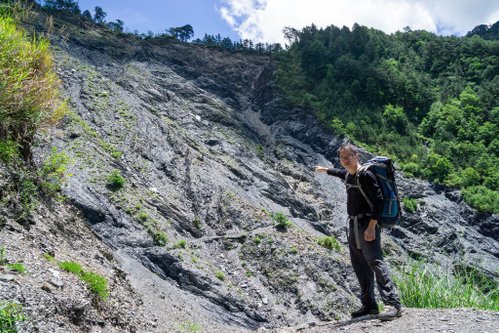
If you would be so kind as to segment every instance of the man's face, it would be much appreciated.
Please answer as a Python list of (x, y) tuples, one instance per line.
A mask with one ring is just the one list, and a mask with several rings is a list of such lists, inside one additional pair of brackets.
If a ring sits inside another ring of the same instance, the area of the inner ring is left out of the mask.
[(341, 165), (345, 168), (350, 168), (354, 166), (358, 163), (358, 154), (357, 154), (353, 152), (348, 149), (342, 149), (341, 151), (340, 149), (339, 157)]

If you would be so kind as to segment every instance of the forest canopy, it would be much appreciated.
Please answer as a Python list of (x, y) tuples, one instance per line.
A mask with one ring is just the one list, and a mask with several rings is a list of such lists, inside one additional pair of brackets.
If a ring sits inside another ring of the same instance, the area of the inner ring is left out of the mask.
[[(284, 32), (291, 45), (279, 55), (278, 83), (293, 105), (309, 110), (334, 131), (351, 139), (373, 152), (393, 157), (406, 175), (422, 177), (439, 184), (463, 190), (464, 199), (480, 211), (499, 213), (499, 139), (497, 135), (499, 126), (499, 41), (493, 37), (498, 24), (489, 27), (477, 27), (465, 37), (442, 37), (426, 31), (412, 31), (408, 28), (390, 35), (380, 31), (355, 24), (353, 28), (329, 26), (323, 29), (312, 25), (300, 30), (286, 28)], [(489, 40), (480, 37), (485, 34)]]

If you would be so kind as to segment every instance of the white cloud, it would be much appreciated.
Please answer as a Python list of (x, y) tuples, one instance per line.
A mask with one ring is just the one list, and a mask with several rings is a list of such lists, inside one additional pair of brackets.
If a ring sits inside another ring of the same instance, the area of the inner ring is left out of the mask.
[(414, 30), (421, 29), (442, 34), (456, 34), (461, 35), (472, 29), (479, 24), (491, 24), (499, 19), (499, 5), (498, 1), (481, 0), (352, 0), (221, 0), (222, 4), (219, 10), (222, 17), (243, 39), (250, 39), (254, 41), (273, 42), (285, 43), (282, 31), (283, 27), (289, 26), (300, 29), (313, 23), (319, 27), (325, 27), (331, 25), (352, 27), (354, 23), (376, 28), (391, 33), (409, 26)]

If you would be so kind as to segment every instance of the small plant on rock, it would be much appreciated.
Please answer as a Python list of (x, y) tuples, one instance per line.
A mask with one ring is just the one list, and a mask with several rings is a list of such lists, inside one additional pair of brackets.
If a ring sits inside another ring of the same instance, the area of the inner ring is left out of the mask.
[(7, 263), (6, 253), (6, 249), (5, 246), (1, 246), (0, 249), (0, 265), (3, 265)]
[(83, 270), (80, 264), (73, 261), (62, 261), (64, 262), (59, 262), (59, 267), (63, 270), (72, 273), (76, 275), (80, 275)]
[(121, 175), (120, 171), (115, 169), (111, 172), (107, 178), (107, 186), (113, 191), (117, 191), (123, 187), (126, 181), (124, 177)]
[(64, 261), (59, 263), (59, 267), (64, 270), (72, 273), (76, 275), (83, 281), (87, 284), (88, 289), (93, 293), (97, 294), (102, 300), (106, 299), (108, 295), (108, 283), (106, 278), (96, 273), (84, 271), (80, 264), (72, 261)]
[(187, 242), (186, 241), (185, 239), (183, 239), (179, 240), (175, 245), (175, 248), (180, 248), (185, 249), (186, 247)]
[(418, 207), (418, 203), (416, 199), (407, 197), (404, 197), (402, 200), (403, 206), (406, 211), (410, 213), (414, 213), (417, 209)]
[(11, 270), (17, 272), (21, 274), (24, 274), (28, 271), (23, 263), (14, 263), (12, 264), (8, 264), (7, 267)]
[(225, 280), (225, 274), (221, 271), (216, 271), (215, 273), (215, 277), (220, 280), (223, 281)]
[(16, 303), (10, 302), (0, 301), (0, 332), (5, 333), (13, 333), (17, 332), (16, 324), (25, 320), (23, 313), (22, 306)]
[(326, 248), (331, 250), (335, 250), (338, 252), (342, 251), (341, 250), (341, 246), (337, 239), (333, 236), (326, 236), (317, 239), (317, 243), (322, 246)]
[(285, 214), (281, 212), (277, 212), (272, 214), (272, 219), (277, 222), (277, 227), (281, 229), (286, 230), (292, 225), (292, 222), (287, 218)]

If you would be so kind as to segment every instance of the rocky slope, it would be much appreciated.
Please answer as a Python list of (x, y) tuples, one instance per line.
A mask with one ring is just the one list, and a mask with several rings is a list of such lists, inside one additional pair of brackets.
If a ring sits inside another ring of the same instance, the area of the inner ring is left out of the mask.
[[(32, 275), (8, 277), (2, 281), (2, 299), (17, 299), (34, 319), (26, 326), (41, 332), (116, 331), (147, 332), (186, 331), (198, 329), (228, 332), (302, 325), (311, 322), (346, 319), (351, 308), (358, 306), (357, 287), (345, 245), (345, 188), (339, 179), (313, 173), (314, 165), (338, 165), (335, 153), (341, 139), (321, 127), (308, 111), (289, 108), (273, 81), (274, 62), (264, 56), (225, 53), (219, 50), (167, 41), (155, 42), (115, 36), (105, 31), (56, 20), (56, 32), (51, 35), (58, 71), (73, 111), (44, 141), (37, 152), (39, 162), (55, 147), (71, 156), (69, 181), (63, 190), (68, 202), (42, 205), (32, 218), (30, 231), (20, 226), (4, 208), (5, 222), (0, 236), (12, 261), (24, 261)], [(410, 258), (425, 258), (445, 266), (458, 263), (463, 267), (473, 267), (497, 282), (499, 264), (498, 215), (480, 215), (463, 203), (458, 194), (422, 181), (399, 176), (401, 194), (419, 199), (418, 211), (404, 214), (403, 224), (384, 234), (384, 248), (392, 267), (399, 267)], [(93, 301), (81, 283), (42, 257), (48, 251), (58, 260), (73, 259), (106, 276), (110, 282), (110, 296), (106, 302)], [(340, 241), (340, 250), (329, 250), (317, 244), (317, 238), (330, 234)], [(118, 190), (111, 188), (107, 177), (116, 169), (125, 179), (125, 186)], [(276, 213), (283, 213), (293, 224), (287, 229), (277, 228)], [(1, 179), (6, 188), (9, 184), (10, 170), (4, 169)]]

